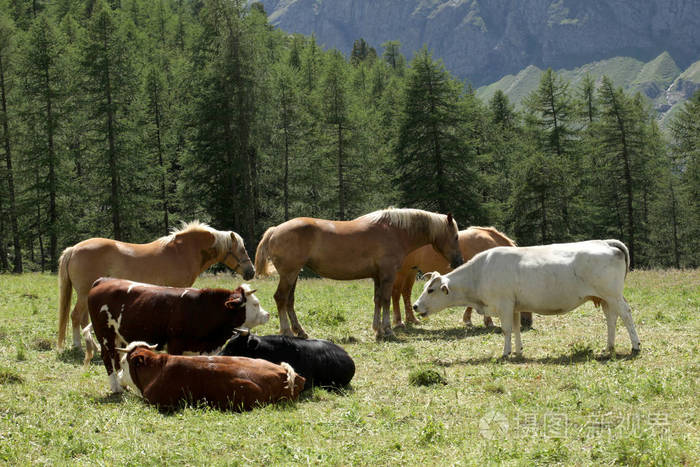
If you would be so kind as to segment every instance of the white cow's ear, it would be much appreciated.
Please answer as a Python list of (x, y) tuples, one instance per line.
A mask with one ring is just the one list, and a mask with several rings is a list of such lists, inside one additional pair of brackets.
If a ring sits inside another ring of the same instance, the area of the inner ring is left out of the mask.
[(446, 295), (449, 294), (449, 289), (447, 285), (445, 284), (444, 283), (441, 287), (441, 289)]

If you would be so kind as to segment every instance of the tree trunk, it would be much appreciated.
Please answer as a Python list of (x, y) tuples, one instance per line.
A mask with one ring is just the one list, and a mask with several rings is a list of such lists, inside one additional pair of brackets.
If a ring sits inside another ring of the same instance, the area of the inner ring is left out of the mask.
[(339, 207), (339, 220), (345, 220), (346, 200), (344, 173), (344, 160), (343, 133), (342, 122), (339, 122), (337, 126), (338, 148), (338, 185)]
[(12, 164), (11, 147), (9, 132), (9, 127), (6, 100), (7, 102), (5, 83), (5, 76), (3, 62), (3, 58), (0, 54), (0, 93), (2, 108), (2, 117), (4, 141), (6, 160), (8, 188), (10, 224), (13, 238), (14, 250), (13, 273), (23, 273), (22, 258), (19, 230), (18, 225)]
[(123, 234), (121, 224), (119, 202), (119, 182), (116, 145), (114, 130), (114, 112), (112, 99), (110, 63), (108, 56), (108, 50), (107, 35), (105, 32), (104, 41), (104, 51), (107, 58), (105, 62), (105, 95), (107, 102), (107, 130), (109, 154), (109, 165), (111, 184), (111, 194), (110, 205), (112, 213), (113, 235), (115, 240), (123, 240)]
[(676, 201), (675, 194), (672, 180), (669, 184), (671, 199), (671, 206), (672, 228), (673, 239), (674, 255), (674, 264), (675, 268), (680, 269), (680, 255), (678, 241), (678, 236), (677, 229), (678, 225), (676, 209)]
[(153, 98), (156, 129), (157, 145), (158, 161), (161, 173), (160, 188), (163, 213), (163, 229), (164, 235), (168, 235), (169, 227), (168, 210), (169, 210), (167, 197), (166, 184), (166, 170), (164, 166), (164, 162), (161, 135), (161, 127), (160, 102), (159, 96), (158, 83), (156, 82), (152, 98)]
[[(46, 92), (47, 124), (48, 144), (49, 166), (48, 180), (49, 196), (49, 252), (50, 268), (51, 272), (56, 273), (58, 260), (57, 253), (57, 224), (58, 220), (56, 200), (57, 195), (56, 164), (56, 157), (54, 143), (54, 132), (52, 104), (49, 71), (46, 67), (44, 76), (45, 80)], [(42, 262), (42, 272), (43, 270), (43, 260)]]

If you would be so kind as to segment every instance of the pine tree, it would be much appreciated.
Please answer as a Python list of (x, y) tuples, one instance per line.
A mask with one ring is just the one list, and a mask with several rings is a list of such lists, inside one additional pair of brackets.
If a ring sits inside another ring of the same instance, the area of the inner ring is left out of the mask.
[(443, 212), (452, 211), (461, 222), (472, 221), (480, 216), (480, 206), (475, 191), (476, 179), (473, 154), (467, 142), (465, 123), (459, 104), (462, 97), (459, 84), (452, 80), (441, 62), (435, 62), (427, 49), (423, 48), (412, 61), (406, 84), (403, 108), (396, 150), (398, 170), (396, 181), (402, 192), (402, 198), (405, 205)]

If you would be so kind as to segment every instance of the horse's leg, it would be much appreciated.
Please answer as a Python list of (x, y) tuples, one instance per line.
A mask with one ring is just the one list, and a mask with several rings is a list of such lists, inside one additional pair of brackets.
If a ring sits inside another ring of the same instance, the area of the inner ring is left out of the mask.
[(394, 270), (393, 274), (389, 274), (380, 281), (379, 288), (380, 304), (383, 311), (382, 314), (382, 326), (384, 337), (393, 336), (390, 320), (390, 307), (391, 293), (396, 275)]
[(404, 327), (404, 323), (402, 322), (400, 306), (400, 300), (402, 293), (403, 278), (398, 276), (393, 285), (392, 290), (393, 321), (393, 325), (396, 327)]
[(471, 319), (472, 309), (471, 307), (467, 307), (464, 312), (462, 320), (464, 324), (468, 327), (471, 327), (472, 325)]
[(290, 289), (290, 285), (285, 274), (280, 271), (280, 279), (274, 297), (277, 306), (280, 325), (280, 334), (290, 336), (294, 335), (291, 329), (287, 315), (287, 303), (289, 299)]
[(295, 311), (294, 307), (295, 295), (295, 290), (298, 279), (298, 275), (294, 280), (291, 286), (287, 303), (287, 313), (291, 321), (292, 329), (296, 336), (304, 339), (309, 338), (307, 334), (303, 329), (298, 321)]
[(379, 280), (375, 278), (374, 281), (374, 303), (375, 305), (373, 321), (373, 331), (374, 329), (376, 339), (380, 339), (383, 334), (380, 321), (381, 299)]
[(416, 279), (415, 271), (411, 271), (411, 274), (408, 275), (404, 281), (402, 293), (404, 302), (406, 322), (414, 324), (420, 324), (420, 322), (415, 316), (413, 312), (411, 300), (412, 289)]
[(81, 331), (89, 322), (89, 316), (87, 304), (87, 297), (81, 294), (78, 294), (77, 300), (74, 308), (71, 313), (71, 318), (73, 337), (73, 349), (81, 349)]

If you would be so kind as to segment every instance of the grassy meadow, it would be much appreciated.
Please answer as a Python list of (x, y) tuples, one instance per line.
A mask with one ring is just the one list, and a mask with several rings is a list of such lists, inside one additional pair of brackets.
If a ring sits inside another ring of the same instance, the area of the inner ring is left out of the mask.
[[(641, 354), (631, 357), (628, 332), (618, 319), (615, 357), (605, 354), (606, 328), (603, 314), (589, 303), (564, 317), (535, 317), (533, 329), (523, 332), (524, 358), (499, 361), (504, 338), (494, 329), (486, 330), (475, 312), (473, 328), (465, 328), (461, 322), (462, 309), (445, 310), (420, 325), (397, 331), (396, 340), (376, 343), (371, 327), (373, 286), (370, 281), (339, 282), (314, 279), (299, 281), (296, 302), (301, 323), (312, 337), (327, 338), (346, 347), (358, 367), (351, 388), (341, 394), (318, 389), (303, 394), (298, 402), (267, 406), (245, 413), (230, 413), (192, 406), (163, 414), (131, 393), (110, 395), (105, 370), (97, 356), (87, 368), (82, 366), (83, 352), (55, 350), (58, 290), (55, 274), (0, 275), (0, 463), (11, 465), (41, 464), (130, 465), (191, 464), (202, 465), (325, 464), (336, 465), (480, 465), (502, 463), (513, 465), (554, 464), (698, 465), (700, 457), (700, 312), (700, 271), (632, 271), (627, 278), (626, 293), (642, 344)], [(275, 278), (253, 281), (264, 307), (273, 314), (269, 323), (257, 329), (260, 334), (277, 333), (278, 323), (273, 297)], [(194, 286), (234, 287), (241, 278), (211, 274), (200, 278)], [(417, 296), (424, 283), (419, 281), (413, 293)], [(415, 381), (438, 382), (424, 387)]]

